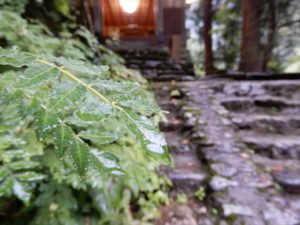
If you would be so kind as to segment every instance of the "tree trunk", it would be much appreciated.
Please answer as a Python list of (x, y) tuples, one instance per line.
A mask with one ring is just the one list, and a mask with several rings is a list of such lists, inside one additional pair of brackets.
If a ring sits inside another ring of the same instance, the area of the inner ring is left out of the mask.
[(203, 0), (203, 4), (204, 16), (203, 21), (204, 19), (204, 30), (203, 35), (205, 47), (205, 71), (206, 75), (210, 75), (213, 74), (214, 70), (213, 61), (212, 40), (212, 36), (211, 32), (212, 28), (212, 0)]
[(264, 1), (258, 0), (242, 0), (242, 9), (243, 19), (242, 32), (241, 49), (241, 53), (240, 70), (247, 72), (257, 72), (262, 71), (263, 67), (262, 56), (262, 52), (260, 44), (260, 36), (261, 14), (263, 9), (262, 5)]
[(268, 14), (269, 22), (268, 41), (264, 54), (263, 65), (263, 71), (267, 71), (268, 64), (271, 57), (273, 48), (275, 44), (276, 34), (277, 21), (276, 14), (276, 4), (275, 0), (268, 0), (268, 10), (269, 8)]

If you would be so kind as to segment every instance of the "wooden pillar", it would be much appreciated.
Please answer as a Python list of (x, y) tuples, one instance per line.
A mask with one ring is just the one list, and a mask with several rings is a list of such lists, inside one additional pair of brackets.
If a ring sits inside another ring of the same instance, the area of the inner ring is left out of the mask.
[(94, 13), (94, 30), (96, 35), (100, 34), (101, 32), (101, 20), (100, 11), (101, 13), (100, 7), (101, 3), (99, 1), (101, 0), (94, 0), (93, 15)]
[(163, 9), (163, 0), (157, 0), (156, 9), (156, 17), (157, 15), (156, 24), (156, 33), (159, 45), (165, 42), (164, 31), (164, 26)]
[(105, 41), (104, 40), (102, 32), (103, 32), (102, 27), (102, 1), (100, 0), (93, 0), (94, 2), (93, 12), (94, 18), (94, 26), (95, 34), (98, 39), (101, 43)]
[(204, 13), (203, 17), (204, 25), (204, 29), (203, 36), (205, 48), (205, 74), (208, 75), (212, 75), (214, 72), (213, 60), (214, 61), (212, 46), (212, 0), (204, 0), (203, 3), (203, 7)]
[(268, 32), (268, 42), (267, 42), (264, 54), (263, 61), (263, 70), (264, 72), (268, 70), (268, 64), (270, 60), (272, 55), (272, 51), (275, 45), (276, 40), (277, 18), (277, 5), (275, 0), (267, 0), (268, 8), (268, 19), (269, 23)]
[(185, 40), (185, 0), (164, 0), (163, 3), (164, 11), (163, 9), (164, 17), (164, 30), (166, 41), (171, 50), (172, 56), (172, 58), (178, 62), (181, 60), (181, 57)]
[(242, 3), (243, 25), (242, 30), (241, 53), (240, 71), (251, 72), (258, 72), (262, 71), (263, 67), (262, 52), (262, 48), (260, 44), (260, 36), (261, 14), (263, 9), (264, 8), (260, 5), (265, 3), (260, 0), (243, 0)]
[(181, 59), (182, 51), (182, 37), (179, 35), (173, 35), (171, 40), (172, 42), (171, 54), (172, 58), (176, 61), (174, 62), (180, 63)]

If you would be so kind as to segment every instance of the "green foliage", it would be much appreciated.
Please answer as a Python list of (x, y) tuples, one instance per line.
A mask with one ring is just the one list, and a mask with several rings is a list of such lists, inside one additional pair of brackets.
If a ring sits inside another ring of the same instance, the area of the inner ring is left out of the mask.
[(215, 54), (216, 58), (221, 58), (219, 65), (220, 69), (227, 70), (233, 69), (237, 69), (238, 65), (238, 55), (240, 50), (239, 45), (240, 47), (240, 29), (241, 25), (239, 21), (240, 17), (240, 1), (234, 0), (227, 0), (219, 2), (219, 9), (216, 14), (215, 19), (215, 27), (219, 27), (213, 30), (214, 35), (216, 35), (220, 40), (216, 49)]
[(2, 9), (11, 11), (20, 13), (24, 13), (26, 5), (28, 4), (29, 0), (0, 0), (0, 8)]
[[(241, 20), (240, 19), (240, 7), (241, 1), (233, 0), (217, 0), (212, 2), (213, 6), (212, 33), (213, 40), (214, 66), (219, 70), (230, 70), (237, 69), (239, 60), (238, 58), (239, 54)], [(187, 47), (195, 64), (194, 67), (197, 75), (204, 75), (204, 51), (203, 38), (201, 34), (204, 27), (203, 18), (203, 8), (201, 5), (201, 1), (198, 2), (193, 4), (187, 11), (187, 18), (190, 25), (190, 36), (187, 43)]]
[(29, 122), (25, 121), (21, 121), (17, 120), (18, 115), (17, 110), (17, 105), (9, 105), (5, 107), (1, 103), (0, 122), (1, 126), (0, 131), (0, 138), (1, 142), (0, 147), (0, 157), (1, 161), (0, 168), (0, 198), (6, 196), (8, 197), (14, 195), (22, 201), (28, 204), (34, 188), (31, 183), (38, 183), (44, 179), (46, 175), (40, 173), (41, 164), (34, 159), (43, 154), (43, 146), (37, 139), (35, 133), (30, 129), (23, 127)]
[(0, 40), (4, 40), (5, 45), (11, 46), (15, 45), (19, 47), (24, 51), (26, 51), (39, 54), (43, 53), (74, 58), (75, 59), (80, 59), (84, 60), (88, 57), (93, 57), (94, 53), (85, 45), (79, 40), (79, 36), (73, 39), (71, 34), (63, 36), (62, 34), (60, 38), (54, 36), (54, 34), (45, 26), (36, 20), (35, 23), (28, 23), (28, 21), (19, 16), (19, 15), (9, 11), (0, 11)]
[[(119, 90), (114, 91), (117, 86), (121, 91), (125, 90), (129, 91), (133, 86), (137, 89), (138, 85), (127, 82), (104, 81), (101, 87), (101, 80), (97, 79), (97, 85), (93, 85), (93, 79), (98, 71), (100, 77), (105, 70), (101, 67), (89, 66), (78, 62), (74, 60), (71, 61), (63, 58), (45, 57), (44, 58), (26, 53), (19, 52), (15, 49), (10, 51), (6, 50), (0, 50), (0, 65), (8, 65), (18, 68), (22, 66), (27, 66), (24, 72), (15, 82), (11, 87), (4, 88), (5, 91), (13, 95), (16, 90), (23, 93), (18, 97), (20, 101), (29, 100), (35, 97), (41, 104), (41, 108), (35, 113), (22, 116), (36, 118), (35, 128), (40, 141), (46, 144), (51, 143), (56, 146), (60, 158), (64, 157), (64, 153), (70, 151), (75, 166), (79, 172), (80, 176), (84, 176), (85, 171), (88, 167), (90, 147), (84, 140), (89, 140), (93, 144), (98, 145), (110, 143), (116, 140), (118, 136), (114, 134), (101, 131), (101, 127), (96, 125), (87, 124), (86, 129), (80, 131), (80, 127), (74, 128), (64, 120), (73, 116), (71, 111), (77, 108), (84, 108), (87, 112), (94, 109), (87, 108), (91, 105), (84, 100), (88, 96), (96, 101), (110, 105), (114, 110), (109, 111), (112, 117), (120, 115), (121, 121), (124, 121), (129, 131), (139, 139), (146, 153), (157, 154), (168, 162), (166, 144), (163, 136), (155, 127), (151, 120), (130, 110), (125, 108), (110, 100)], [(102, 87), (110, 91), (109, 96), (104, 96), (100, 91)], [(94, 111), (98, 117), (102, 117), (101, 111)], [(50, 140), (52, 136), (57, 136), (54, 142)], [(92, 79), (84, 79), (88, 73)], [(43, 95), (36, 97), (36, 93), (44, 93)], [(133, 104), (140, 104), (135, 98)], [(12, 98), (8, 103), (12, 103), (16, 99)], [(87, 121), (82, 119), (81, 124)], [(66, 134), (68, 141), (64, 140)], [(134, 90), (137, 96), (138, 90)], [(81, 77), (81, 73), (86, 75)], [(72, 74), (68, 69), (72, 70)]]
[[(165, 191), (169, 182), (163, 177), (159, 177), (155, 172), (161, 161), (169, 162), (164, 140), (152, 121), (158, 121), (161, 113), (154, 100), (153, 94), (149, 92), (145, 80), (136, 72), (126, 68), (122, 58), (106, 48), (97, 44), (97, 39), (82, 27), (71, 33), (65, 31), (55, 36), (48, 29), (38, 21), (30, 22), (11, 12), (0, 11), (0, 45), (5, 48), (0, 50), (0, 184), (1, 201), (0, 209), (5, 215), (1, 221), (2, 225), (29, 224), (35, 225), (80, 224), (148, 224), (157, 214), (158, 204), (168, 201)], [(140, 206), (139, 212), (132, 216), (130, 208), (131, 203)], [(27, 205), (17, 209), (10, 207), (17, 203), (19, 199)], [(20, 48), (10, 48), (16, 45)]]
[(184, 204), (188, 202), (188, 196), (187, 196), (184, 194), (178, 194), (176, 197), (176, 202), (180, 204)]
[(62, 15), (67, 16), (69, 15), (70, 11), (70, 5), (69, 0), (54, 0), (54, 5), (57, 11), (61, 13)]
[(195, 193), (196, 198), (197, 197), (199, 201), (203, 201), (205, 199), (206, 195), (204, 187), (200, 187)]

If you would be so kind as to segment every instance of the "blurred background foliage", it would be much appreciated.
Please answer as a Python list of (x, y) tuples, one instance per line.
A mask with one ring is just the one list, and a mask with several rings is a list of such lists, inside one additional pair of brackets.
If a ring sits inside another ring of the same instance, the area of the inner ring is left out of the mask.
[[(297, 0), (274, 0), (275, 8), (275, 20), (269, 18), (271, 8), (268, 5), (268, 0), (262, 0), (258, 10), (262, 10), (260, 21), (260, 25), (261, 41), (260, 39), (261, 48), (265, 51), (268, 47), (269, 42), (268, 37), (272, 24), (275, 24), (274, 28), (275, 34), (275, 43), (271, 52), (271, 57), (267, 66), (269, 71), (280, 72), (300, 72), (300, 52), (299, 48), (300, 44), (300, 2)], [(214, 58), (214, 65), (217, 71), (221, 73), (226, 71), (239, 70), (242, 23), (241, 0), (212, 0), (213, 7), (212, 34)], [(187, 7), (187, 18), (186, 23), (188, 34), (187, 46), (190, 52), (195, 65), (196, 72), (199, 76), (204, 74), (204, 56), (203, 33), (204, 24), (203, 23), (203, 9), (201, 1), (197, 1)]]

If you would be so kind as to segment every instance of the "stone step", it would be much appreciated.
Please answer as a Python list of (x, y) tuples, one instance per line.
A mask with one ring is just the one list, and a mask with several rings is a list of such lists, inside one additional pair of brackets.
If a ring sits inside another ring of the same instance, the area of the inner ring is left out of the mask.
[(300, 170), (300, 161), (296, 159), (272, 159), (266, 156), (264, 156), (259, 154), (255, 154), (251, 156), (251, 160), (258, 166), (263, 170), (274, 172), (280, 172), (286, 169), (295, 169)]
[(197, 79), (198, 78), (196, 78), (192, 75), (188, 74), (184, 75), (163, 74), (165, 75), (161, 76), (163, 75), (159, 76), (154, 76), (154, 75), (150, 77), (148, 76), (143, 76), (149, 80), (158, 82), (162, 81), (160, 82), (173, 81), (173, 80), (180, 81), (193, 81)]
[(166, 60), (166, 61), (170, 59), (170, 54), (168, 50), (166, 49), (156, 49), (148, 48), (150, 49), (137, 50), (119, 49), (116, 50), (116, 52), (126, 59), (133, 60), (133, 59), (138, 60), (144, 60), (142, 61), (149, 60)]
[(276, 159), (300, 159), (300, 140), (299, 136), (287, 136), (277, 135), (269, 136), (271, 135), (250, 136), (246, 133), (241, 133), (243, 134), (240, 134), (242, 141), (248, 147), (260, 154)]
[(148, 70), (156, 70), (159, 74), (162, 73), (167, 73), (164, 71), (173, 71), (178, 72), (183, 71), (187, 71), (187, 68), (183, 69), (180, 64), (170, 64), (166, 62), (161, 61), (161, 64), (157, 64), (155, 67), (155, 64), (151, 65), (143, 64), (143, 62), (135, 61), (137, 60), (133, 60), (131, 61), (127, 61), (126, 64), (127, 67), (131, 68), (133, 67), (138, 68), (143, 71)]
[(288, 80), (290, 81), (284, 81), (273, 83), (267, 83), (263, 85), (266, 95), (267, 94), (275, 96), (280, 96), (288, 98), (292, 98), (299, 99), (300, 97), (300, 82), (298, 81), (294, 81)]
[(291, 115), (296, 113), (300, 113), (300, 101), (285, 99), (287, 98), (277, 97), (266, 96), (264, 97), (257, 97), (253, 98), (247, 97), (228, 97), (222, 100), (221, 103), (227, 110), (235, 112), (259, 113), (265, 113), (273, 115), (274, 114), (278, 113), (282, 113)]
[(259, 132), (266, 133), (287, 134), (291, 133), (296, 134), (300, 134), (300, 116), (283, 116), (261, 115), (246, 115), (241, 114), (237, 115), (233, 115), (233, 119), (232, 120), (235, 125), (237, 130), (244, 129), (242, 130), (247, 130), (251, 129)]
[(300, 99), (300, 84), (299, 80), (281, 80), (279, 81), (273, 80), (271, 81), (252, 82), (250, 81), (237, 82), (223, 83), (217, 83), (211, 87), (215, 92), (221, 94), (225, 94), (227, 97), (232, 96), (248, 96), (255, 97), (264, 95), (284, 97), (291, 99), (291, 98)]
[(165, 110), (171, 112), (176, 112), (176, 113), (180, 112), (181, 106), (177, 104), (171, 103), (173, 102), (167, 101), (169, 102), (164, 102), (159, 104), (159, 105), (162, 110)]
[(175, 189), (178, 191), (184, 192), (186, 194), (190, 196), (193, 196), (196, 191), (202, 186), (204, 185), (206, 178), (207, 177), (205, 173), (201, 172), (196, 172), (180, 170), (174, 170), (170, 172), (169, 171), (168, 175), (171, 180), (173, 184)]
[(179, 121), (175, 120), (177, 121), (167, 122), (160, 122), (159, 124), (159, 128), (161, 132), (170, 132), (175, 131), (180, 129), (183, 125), (181, 121)]
[(137, 66), (142, 70), (156, 69), (160, 74), (160, 72), (164, 72), (164, 70), (174, 70), (178, 71), (190, 69), (180, 64), (177, 64), (171, 61), (153, 60), (148, 60), (144, 61), (140, 60), (132, 59), (126, 62), (126, 64), (128, 67)]
[(178, 131), (172, 131), (168, 132), (165, 132), (164, 135), (166, 139), (170, 152), (173, 154), (185, 152), (187, 152), (191, 151), (190, 147), (186, 144), (184, 142), (183, 138), (180, 136), (179, 135)]
[(172, 68), (168, 69), (161, 69), (157, 70), (158, 77), (159, 76), (168, 75), (172, 74), (173, 75), (185, 75), (186, 73), (186, 71), (181, 68)]
[(300, 171), (299, 169), (297, 170), (287, 170), (279, 172), (273, 174), (273, 176), (277, 183), (279, 183), (282, 188), (289, 193), (294, 194), (300, 194)]
[(175, 132), (170, 133), (166, 133), (166, 137), (174, 163), (174, 168), (167, 168), (166, 172), (173, 183), (175, 190), (186, 193), (188, 195), (193, 195), (204, 183), (206, 181), (207, 175), (205, 171), (201, 166), (197, 156), (196, 152), (187, 145), (183, 143), (183, 139)]

